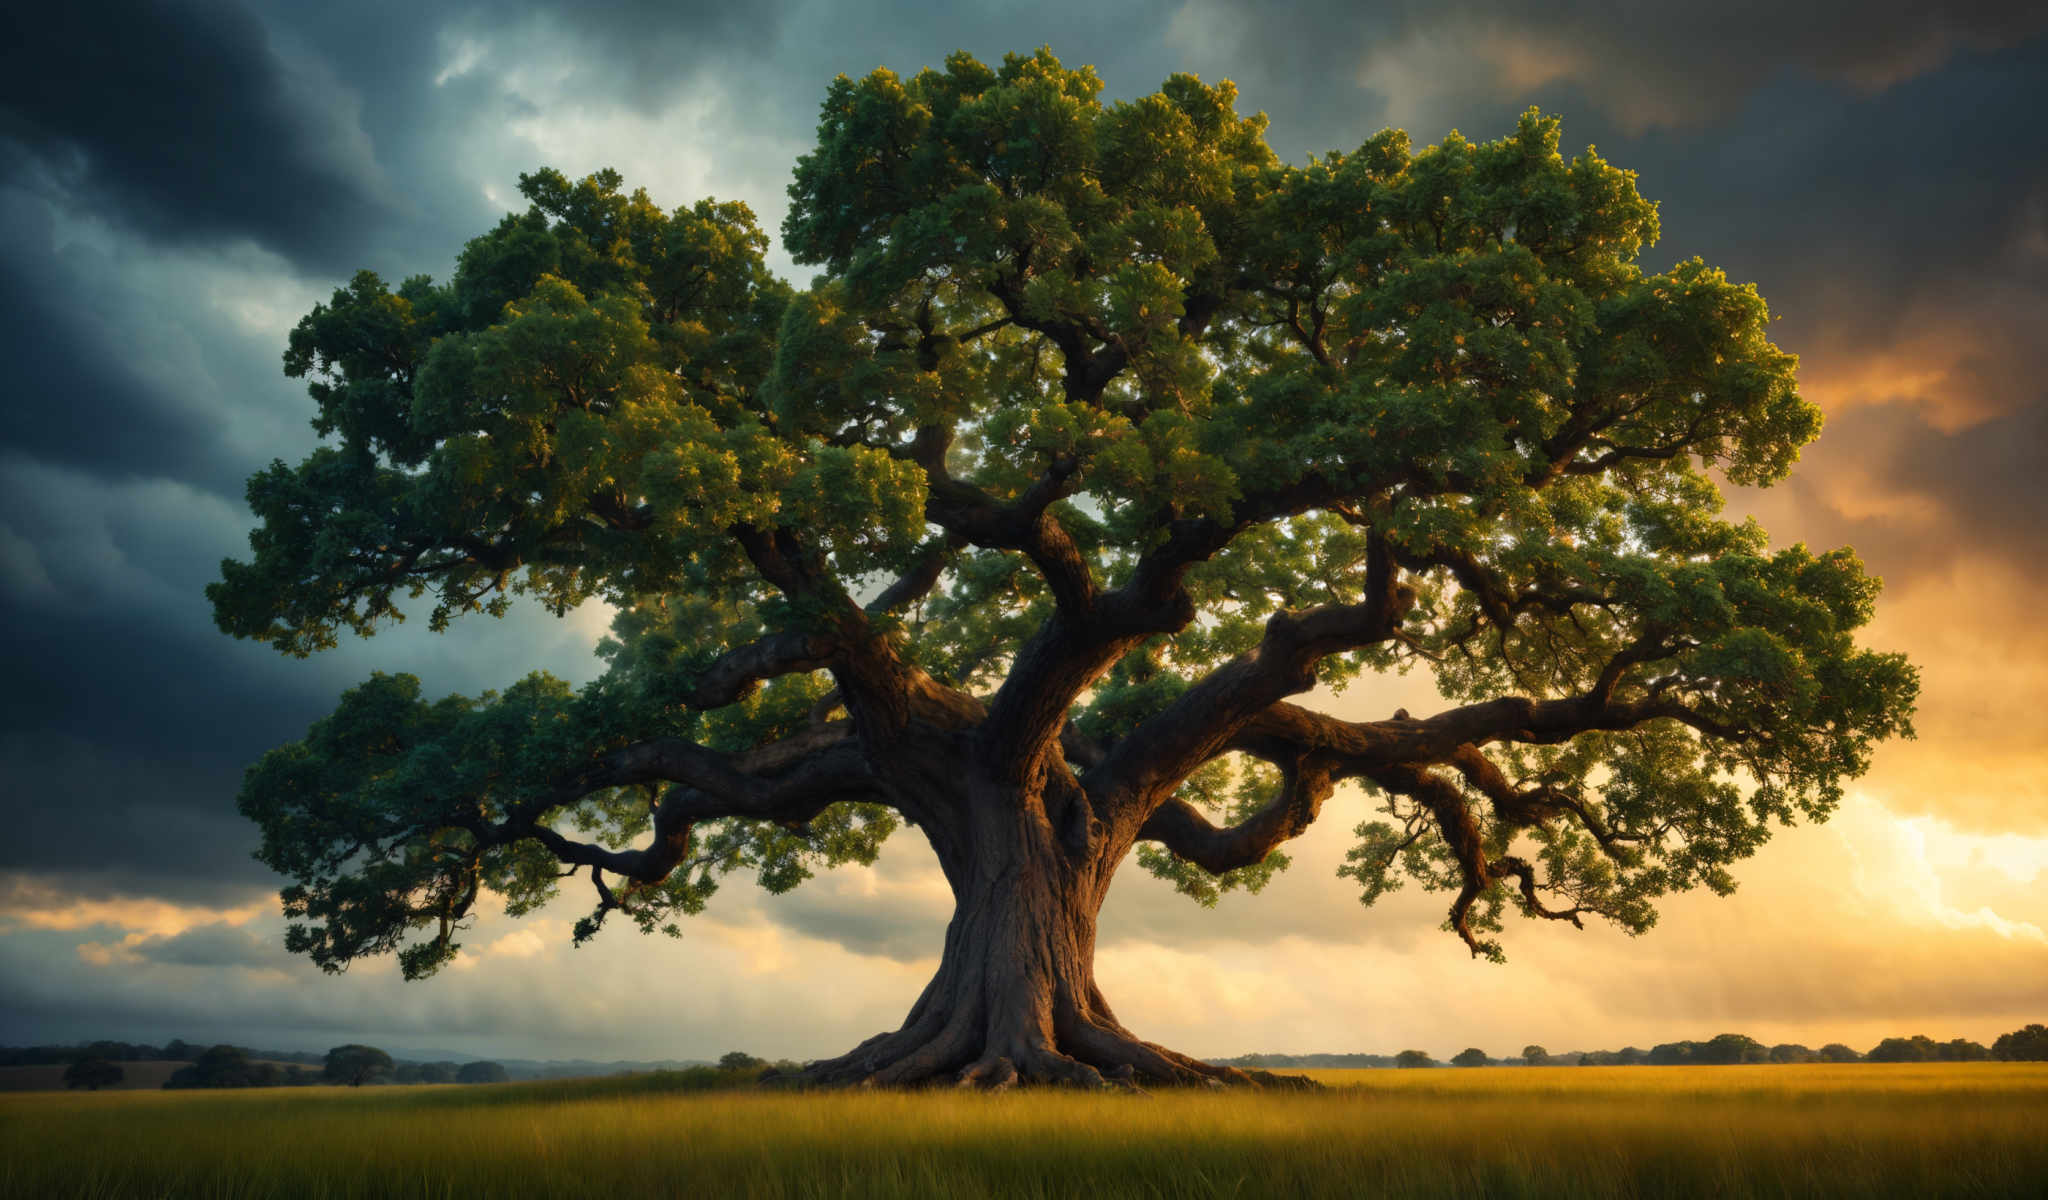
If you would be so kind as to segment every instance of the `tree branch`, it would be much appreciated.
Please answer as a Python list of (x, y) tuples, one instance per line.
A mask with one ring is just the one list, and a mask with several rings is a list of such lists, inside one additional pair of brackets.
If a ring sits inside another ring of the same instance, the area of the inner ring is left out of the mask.
[(797, 532), (782, 527), (769, 531), (738, 525), (730, 531), (762, 576), (791, 600), (819, 613), (832, 632), (825, 639), (832, 643), (827, 662), (858, 732), (869, 748), (877, 750), (893, 741), (916, 718), (944, 726), (956, 726), (980, 718), (981, 706), (974, 698), (941, 684), (902, 658)]
[(707, 710), (733, 704), (749, 696), (764, 680), (827, 668), (838, 647), (834, 638), (786, 631), (771, 633), (730, 651), (711, 664), (695, 681), (685, 700), (692, 708)]
[[(523, 807), (504, 823), (479, 829), (484, 842), (498, 846), (527, 838), (538, 842), (564, 864), (592, 867), (643, 883), (661, 882), (688, 855), (693, 827), (705, 821), (733, 817), (794, 823), (809, 821), (832, 804), (857, 799), (899, 806), (896, 797), (877, 780), (842, 722), (830, 741), (806, 734), (734, 759), (673, 739), (636, 745), (613, 753), (599, 766), (559, 782), (544, 801)], [(652, 842), (637, 849), (615, 850), (568, 837), (539, 819), (544, 813), (603, 789), (662, 780), (675, 781), (654, 813)], [(803, 764), (782, 774), (760, 777), (752, 772), (780, 766), (794, 758)], [(719, 760), (717, 771), (699, 770), (706, 756)]]
[(1376, 536), (1369, 540), (1364, 602), (1273, 614), (1258, 647), (1219, 667), (1125, 737), (1086, 781), (1092, 790), (1150, 808), (1199, 765), (1222, 751), (1245, 723), (1289, 695), (1309, 690), (1316, 682), (1316, 664), (1325, 657), (1390, 638), (1415, 601), (1414, 590), (1399, 582), (1385, 540)]
[(1334, 790), (1335, 779), (1326, 764), (1300, 759), (1279, 763), (1283, 779), (1273, 798), (1258, 811), (1234, 825), (1218, 829), (1195, 805), (1173, 797), (1152, 812), (1140, 828), (1137, 838), (1159, 842), (1177, 856), (1215, 874), (1261, 863), (1274, 848), (1304, 832), (1319, 815), (1322, 804)]

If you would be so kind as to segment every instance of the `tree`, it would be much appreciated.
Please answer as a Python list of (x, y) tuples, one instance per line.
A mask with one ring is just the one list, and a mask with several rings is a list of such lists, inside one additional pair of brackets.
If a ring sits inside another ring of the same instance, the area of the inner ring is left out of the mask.
[(505, 1069), (498, 1063), (486, 1061), (477, 1061), (461, 1065), (456, 1074), (456, 1081), (465, 1084), (501, 1083), (507, 1081), (508, 1075)]
[(77, 1059), (68, 1066), (62, 1078), (67, 1089), (83, 1088), (94, 1091), (119, 1084), (125, 1077), (124, 1068), (104, 1057), (90, 1056)]
[(1698, 1061), (1697, 1055), (1701, 1044), (1693, 1041), (1682, 1041), (1671, 1043), (1660, 1044), (1650, 1049), (1646, 1061), (1651, 1065), (1661, 1066), (1678, 1065), (1688, 1065)]
[(1550, 1064), (1550, 1056), (1546, 1049), (1539, 1045), (1532, 1044), (1524, 1047), (1522, 1054), (1525, 1064), (1529, 1066), (1542, 1066)]
[(1395, 1062), (1396, 1067), (1403, 1068), (1425, 1068), (1438, 1066), (1437, 1062), (1425, 1051), (1414, 1049), (1409, 1049), (1398, 1052)]
[(376, 1078), (393, 1073), (394, 1065), (389, 1054), (377, 1048), (359, 1044), (347, 1044), (330, 1049), (325, 1057), (323, 1076), (331, 1082), (344, 1083), (350, 1086), (359, 1086)]
[(243, 1049), (229, 1044), (217, 1044), (198, 1054), (189, 1065), (174, 1072), (162, 1086), (166, 1089), (211, 1088), (236, 1088), (261, 1086), (264, 1080), (258, 1070), (258, 1064), (252, 1063)]
[(1820, 1061), (1832, 1063), (1860, 1062), (1862, 1056), (1856, 1051), (1842, 1043), (1828, 1043), (1815, 1053)]
[(1818, 1054), (1802, 1044), (1782, 1043), (1770, 1047), (1767, 1059), (1772, 1063), (1787, 1064), (1806, 1063), (1816, 1061)]
[[(614, 173), (522, 176), (528, 207), (468, 244), (449, 282), (359, 274), (292, 332), (285, 370), (308, 380), (325, 446), (251, 478), (252, 552), (207, 589), (221, 629), (301, 656), (386, 625), (422, 596), (430, 628), (528, 596), (557, 614), (595, 598), (616, 608), (605, 675), (581, 690), (536, 673), (497, 693), (428, 699), (413, 676), (373, 674), (306, 734), (250, 768), (239, 801), (287, 886), (288, 946), (329, 970), (390, 951), (415, 980), (446, 965), (482, 892), (526, 914), (576, 872), (593, 900), (578, 943), (616, 916), (673, 934), (737, 870), (780, 892), (826, 867), (867, 862), (904, 822), (928, 841), (958, 901), (935, 976), (900, 1028), (806, 1070), (813, 1084), (1246, 1079), (1139, 1038), (1118, 1021), (1092, 975), (1098, 908), (1127, 858), (1203, 905), (1264, 885), (1340, 783), (1362, 784), (1380, 805), (1341, 867), (1367, 905), (1410, 878), (1448, 893), (1447, 925), (1476, 955), (1499, 959), (1504, 915), (1647, 930), (1659, 896), (1703, 885), (1721, 893), (1777, 823), (1826, 817), (1879, 739), (1907, 732), (1917, 677), (1903, 658), (1856, 647), (1878, 589), (1849, 550), (1770, 549), (1760, 528), (1720, 520), (1716, 478), (1753, 486), (1781, 479), (1819, 427), (1755, 290), (1696, 260), (1649, 274), (1636, 261), (1659, 227), (1633, 176), (1590, 153), (1561, 157), (1558, 121), (1530, 111), (1504, 139), (1414, 148), (1398, 130), (1296, 167), (1279, 163), (1231, 87), (1174, 75), (1154, 96), (1104, 106), (1096, 76), (1041, 53), (988, 67), (961, 53), (907, 81), (884, 71), (828, 87), (815, 150), (797, 163), (783, 245), (822, 274), (798, 292), (763, 267), (767, 239), (743, 205), (707, 201), (666, 213)], [(1421, 665), (1448, 699), (1441, 712), (1352, 720), (1292, 698)]]
[(721, 1056), (717, 1066), (722, 1070), (733, 1071), (756, 1071), (768, 1066), (767, 1061), (740, 1051), (731, 1051)]
[(2002, 1061), (2048, 1061), (2048, 1026), (2036, 1023), (1998, 1037), (1992, 1048), (1993, 1056)]
[(1452, 1058), (1451, 1065), (1458, 1067), (1481, 1067), (1489, 1065), (1489, 1059), (1483, 1050), (1476, 1048), (1467, 1048)]
[(1715, 1065), (1730, 1065), (1769, 1062), (1771, 1057), (1768, 1048), (1746, 1035), (1725, 1033), (1695, 1047), (1691, 1060), (1696, 1063)]
[(1940, 1056), (1940, 1047), (1925, 1035), (1915, 1035), (1909, 1038), (1886, 1038), (1864, 1056), (1865, 1060), (1871, 1062), (1919, 1062), (1936, 1061)]
[(1986, 1061), (1992, 1058), (1992, 1052), (1980, 1043), (1964, 1038), (1957, 1038), (1939, 1045), (1936, 1056), (1939, 1061), (1950, 1061), (1965, 1062)]

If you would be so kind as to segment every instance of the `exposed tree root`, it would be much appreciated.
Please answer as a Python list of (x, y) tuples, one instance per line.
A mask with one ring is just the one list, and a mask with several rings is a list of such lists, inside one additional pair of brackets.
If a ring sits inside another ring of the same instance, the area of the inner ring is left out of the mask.
[(930, 1006), (920, 1005), (903, 1029), (871, 1038), (845, 1055), (809, 1064), (799, 1072), (763, 1078), (767, 1086), (916, 1088), (942, 1086), (996, 1093), (1019, 1087), (1058, 1087), (1082, 1090), (1118, 1090), (1139, 1093), (1150, 1087), (1172, 1087), (1313, 1089), (1320, 1086), (1308, 1077), (1214, 1065), (1139, 1039), (1109, 1017), (1064, 1021), (1057, 1037), (1035, 1032), (993, 1036), (979, 1012), (963, 1007), (942, 1019)]

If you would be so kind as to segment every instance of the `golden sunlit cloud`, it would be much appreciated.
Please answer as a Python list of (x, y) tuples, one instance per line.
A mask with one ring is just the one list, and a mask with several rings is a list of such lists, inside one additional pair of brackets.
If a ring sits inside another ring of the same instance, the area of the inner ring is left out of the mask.
[(180, 904), (153, 898), (116, 897), (100, 899), (69, 895), (52, 887), (16, 877), (0, 881), (0, 934), (19, 929), (70, 931), (107, 926), (129, 931), (128, 945), (145, 938), (173, 936), (198, 926), (218, 924), (241, 926), (272, 909), (271, 903), (225, 908)]

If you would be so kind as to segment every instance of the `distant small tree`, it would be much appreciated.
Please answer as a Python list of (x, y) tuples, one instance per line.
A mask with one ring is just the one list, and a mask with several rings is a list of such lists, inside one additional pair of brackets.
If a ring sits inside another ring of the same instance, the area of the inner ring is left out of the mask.
[(1957, 1038), (1940, 1045), (1937, 1054), (1938, 1061), (1988, 1061), (1992, 1056), (1991, 1051), (1980, 1043), (1965, 1038)]
[(199, 1047), (190, 1044), (181, 1039), (174, 1039), (164, 1045), (161, 1052), (163, 1059), (175, 1061), (194, 1061), (201, 1051)]
[(329, 1081), (357, 1086), (394, 1071), (393, 1061), (387, 1053), (377, 1048), (359, 1044), (349, 1044), (333, 1048), (326, 1055), (323, 1074)]
[(761, 1069), (767, 1065), (766, 1061), (747, 1053), (735, 1050), (723, 1054), (717, 1063), (720, 1069), (730, 1071), (752, 1071)]
[(123, 1068), (104, 1057), (88, 1056), (74, 1061), (65, 1071), (63, 1079), (67, 1088), (94, 1091), (119, 1084), (126, 1077)]
[(1773, 1045), (1769, 1052), (1769, 1061), (1776, 1063), (1806, 1063), (1816, 1060), (1816, 1052), (1803, 1045), (1790, 1043)]
[(245, 1051), (233, 1045), (217, 1044), (200, 1053), (191, 1064), (173, 1073), (163, 1086), (167, 1089), (208, 1088), (237, 1088), (257, 1086), (256, 1072)]
[(1664, 1066), (1671, 1065), (1688, 1065), (1697, 1061), (1696, 1056), (1700, 1044), (1692, 1041), (1682, 1041), (1671, 1043), (1659, 1044), (1650, 1050), (1647, 1060), (1650, 1065)]
[(2000, 1036), (1992, 1047), (1993, 1056), (2002, 1061), (2048, 1061), (2048, 1025), (2033, 1023), (2023, 1028)]
[(1396, 1066), (1402, 1068), (1419, 1068), (1434, 1067), (1438, 1065), (1432, 1057), (1422, 1050), (1408, 1049), (1400, 1052), (1396, 1057)]
[(1532, 1044), (1524, 1047), (1522, 1055), (1526, 1065), (1533, 1066), (1549, 1065), (1550, 1057), (1546, 1049), (1539, 1045)]
[(1489, 1065), (1489, 1059), (1483, 1050), (1475, 1047), (1463, 1050), (1451, 1060), (1452, 1066), (1463, 1067), (1481, 1067)]
[(484, 1061), (477, 1061), (461, 1065), (456, 1074), (456, 1081), (465, 1084), (482, 1084), (506, 1082), (509, 1077), (505, 1068), (496, 1062)]
[(419, 1083), (428, 1084), (444, 1084), (454, 1082), (458, 1071), (457, 1063), (443, 1061), (418, 1064)]
[(1721, 1065), (1734, 1065), (1748, 1063), (1760, 1063), (1769, 1061), (1769, 1050), (1760, 1043), (1744, 1034), (1724, 1033), (1695, 1048), (1693, 1061), (1704, 1064)]
[(1866, 1054), (1866, 1060), (1872, 1062), (1920, 1062), (1935, 1061), (1939, 1055), (1939, 1047), (1929, 1038), (1923, 1035), (1915, 1035), (1909, 1038), (1886, 1038)]

